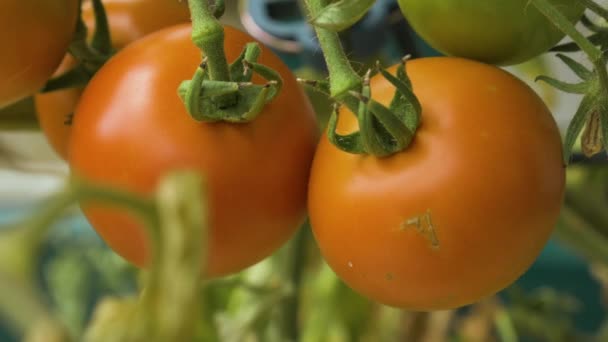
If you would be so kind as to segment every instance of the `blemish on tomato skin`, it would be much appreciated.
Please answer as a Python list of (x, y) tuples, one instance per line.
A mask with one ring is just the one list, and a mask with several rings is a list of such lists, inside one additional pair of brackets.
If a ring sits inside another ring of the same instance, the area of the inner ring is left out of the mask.
[(427, 239), (430, 243), (433, 249), (439, 249), (440, 245), (436, 232), (436, 228), (432, 221), (432, 213), (430, 209), (428, 209), (424, 214), (415, 216), (406, 220), (400, 224), (400, 230), (405, 230), (412, 227), (415, 228), (418, 233)]
[(387, 273), (385, 276), (386, 280), (391, 281), (394, 279), (394, 275), (391, 273)]

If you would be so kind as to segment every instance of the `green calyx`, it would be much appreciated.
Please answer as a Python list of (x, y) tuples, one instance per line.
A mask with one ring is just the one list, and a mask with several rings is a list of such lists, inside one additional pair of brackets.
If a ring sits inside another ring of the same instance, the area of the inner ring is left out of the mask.
[(101, 0), (93, 0), (92, 3), (94, 12), (95, 24), (95, 30), (90, 41), (88, 39), (88, 30), (84, 22), (80, 12), (74, 37), (68, 51), (77, 61), (77, 66), (58, 76), (49, 80), (41, 91), (48, 92), (66, 88), (81, 87), (85, 86), (93, 76), (111, 57), (115, 52), (112, 46), (108, 22), (105, 10)]
[[(279, 93), (283, 83), (279, 74), (271, 68), (256, 63), (262, 51), (258, 43), (248, 43), (241, 54), (232, 64), (228, 65), (224, 49), (224, 29), (217, 19), (224, 12), (224, 4), (223, 0), (217, 0), (210, 6), (206, 0), (190, 0), (189, 5), (193, 24), (192, 35), (192, 40), (204, 55), (203, 61), (191, 79), (182, 82), (177, 91), (189, 114), (197, 121), (213, 122), (222, 121), (234, 123), (244, 123), (255, 119), (261, 112), (266, 104), (273, 100)], [(261, 85), (251, 83), (255, 73), (265, 79), (268, 83)]]
[(389, 106), (387, 107), (373, 99), (370, 84), (371, 70), (363, 77), (363, 84), (360, 92), (352, 91), (338, 99), (338, 102), (344, 105), (351, 111), (357, 115), (359, 130), (347, 135), (340, 135), (336, 131), (339, 114), (338, 105), (329, 120), (327, 134), (330, 142), (343, 151), (355, 154), (368, 154), (380, 157), (386, 157), (404, 150), (409, 146), (413, 139), (420, 122), (421, 105), (413, 93), (411, 83), (406, 73), (405, 60), (398, 66), (396, 76), (391, 74), (378, 64), (375, 71), (380, 74), (396, 88), (395, 94)]
[[(256, 62), (261, 51), (258, 43), (248, 43), (242, 54), (229, 67), (230, 80), (213, 80), (208, 69), (208, 59), (206, 58), (196, 71), (192, 79), (182, 82), (179, 88), (178, 93), (191, 116), (196, 120), (210, 122), (223, 121), (237, 123), (248, 122), (256, 118), (267, 103), (273, 100), (279, 93), (282, 86), (282, 79), (277, 72)], [(258, 85), (251, 82), (255, 72), (269, 82), (263, 85)]]

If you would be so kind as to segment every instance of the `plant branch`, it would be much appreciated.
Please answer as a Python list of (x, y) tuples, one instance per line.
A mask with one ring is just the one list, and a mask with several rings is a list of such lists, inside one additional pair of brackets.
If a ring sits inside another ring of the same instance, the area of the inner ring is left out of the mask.
[(202, 50), (207, 59), (207, 66), (211, 80), (220, 81), (230, 81), (230, 77), (229, 66), (225, 55), (224, 44), (224, 29), (220, 22), (215, 18), (214, 14), (211, 10), (207, 0), (191, 0), (188, 2), (192, 19), (192, 40), (196, 46)]
[[(353, 69), (344, 51), (338, 34), (330, 30), (316, 26), (314, 27), (328, 68), (330, 79), (330, 89), (332, 97), (337, 98), (348, 94), (349, 90), (358, 90), (361, 86), (362, 82), (360, 77)], [(306, 0), (305, 3), (308, 9), (310, 18), (315, 18), (327, 4), (327, 0)]]

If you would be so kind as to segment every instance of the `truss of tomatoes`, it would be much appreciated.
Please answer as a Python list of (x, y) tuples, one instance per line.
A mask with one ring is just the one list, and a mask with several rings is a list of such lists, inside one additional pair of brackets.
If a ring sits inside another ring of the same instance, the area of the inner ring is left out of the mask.
[[(533, 90), (512, 75), (492, 65), (458, 57), (419, 58), (406, 64), (414, 92), (422, 104), (421, 125), (410, 147), (389, 157), (349, 154), (337, 148), (323, 135), (319, 141), (313, 110), (291, 71), (269, 50), (264, 48), (259, 62), (279, 71), (285, 84), (279, 96), (267, 106), (256, 120), (247, 124), (207, 123), (191, 120), (176, 92), (180, 82), (191, 77), (201, 60), (200, 51), (190, 42), (191, 25), (182, 23), (145, 36), (119, 51), (95, 76), (78, 99), (65, 155), (75, 176), (149, 196), (165, 173), (175, 169), (197, 169), (208, 180), (211, 233), (206, 277), (217, 277), (237, 272), (271, 255), (293, 235), (308, 213), (316, 240), (324, 257), (336, 274), (355, 290), (383, 304), (415, 310), (452, 309), (490, 296), (516, 280), (532, 263), (546, 243), (557, 220), (562, 201), (565, 179), (560, 133), (549, 110)], [(122, 210), (89, 204), (82, 209), (89, 221), (111, 248), (136, 265), (145, 266), (151, 256), (142, 223)], [(235, 60), (251, 36), (226, 26), (225, 43), (228, 60)], [(377, 77), (372, 80), (372, 97), (387, 105), (395, 91), (385, 79)], [(337, 131), (347, 133), (358, 129), (355, 116), (343, 108)], [(546, 51), (547, 46), (523, 58), (520, 51), (499, 58), (504, 61), (519, 60)], [(406, 9), (414, 2), (403, 0), (401, 5)]]

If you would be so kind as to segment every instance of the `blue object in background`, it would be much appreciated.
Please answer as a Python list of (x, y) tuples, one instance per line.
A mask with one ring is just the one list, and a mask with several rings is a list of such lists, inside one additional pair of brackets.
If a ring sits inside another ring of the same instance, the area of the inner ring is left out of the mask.
[[(293, 69), (304, 67), (311, 67), (318, 70), (326, 70), (325, 62), (313, 29), (307, 22), (307, 18), (295, 0), (248, 0), (242, 2), (241, 20), (246, 30), (254, 37), (272, 49)], [(415, 37), (403, 17), (395, 0), (378, 0), (363, 19), (349, 29), (341, 32), (342, 42), (349, 57), (360, 62), (366, 62), (382, 55), (389, 60), (397, 60), (405, 54), (409, 54), (414, 57), (419, 56), (418, 47), (423, 47), (420, 40)]]

